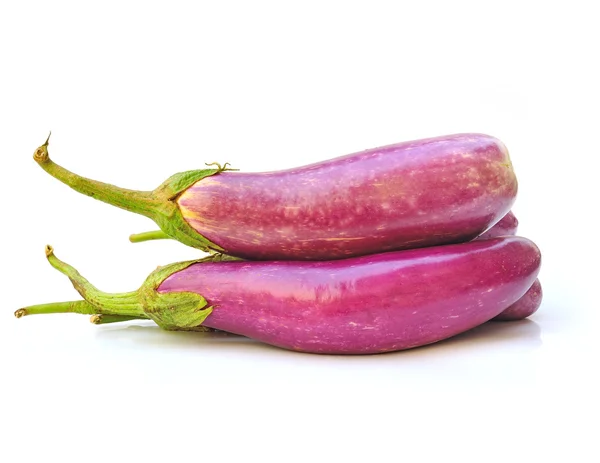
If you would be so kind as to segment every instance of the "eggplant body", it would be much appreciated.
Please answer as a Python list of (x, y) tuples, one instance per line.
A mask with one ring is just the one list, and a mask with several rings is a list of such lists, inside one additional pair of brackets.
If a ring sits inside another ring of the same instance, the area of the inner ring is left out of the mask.
[(497, 237), (502, 236), (510, 235), (514, 235), (517, 233), (518, 225), (518, 221), (516, 217), (512, 211), (509, 211), (502, 219), (485, 232), (475, 239), (488, 239)]
[(470, 241), (499, 221), (509, 211), (517, 192), (517, 181), (505, 146), (497, 138), (480, 134), (458, 134), (385, 146), (290, 170), (262, 173), (224, 172), (196, 181), (175, 199), (183, 219), (201, 236), (220, 247), (228, 254), (254, 260), (330, 260), (390, 251)]
[(539, 279), (536, 279), (535, 281), (528, 291), (518, 300), (493, 319), (496, 321), (515, 321), (524, 319), (535, 313), (541, 305), (543, 294), (542, 287)]
[(158, 293), (187, 292), (201, 294), (214, 309), (203, 322), (204, 326), (243, 335), (272, 345), (304, 352), (339, 354), (366, 354), (400, 350), (433, 343), (473, 328), (495, 317), (525, 294), (535, 280), (539, 270), (541, 257), (535, 244), (524, 238), (512, 236), (460, 244), (385, 253), (335, 261), (209, 262), (194, 264), (167, 277), (157, 288)]

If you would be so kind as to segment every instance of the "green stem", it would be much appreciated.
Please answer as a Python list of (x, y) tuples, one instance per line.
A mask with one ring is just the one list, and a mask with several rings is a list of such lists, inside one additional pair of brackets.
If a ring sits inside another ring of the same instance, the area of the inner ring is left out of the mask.
[[(53, 248), (47, 244), (45, 251), (48, 261), (54, 268), (68, 277), (77, 291), (88, 303), (97, 308), (95, 313), (121, 315), (138, 317), (144, 315), (144, 308), (141, 302), (137, 291), (124, 293), (117, 293), (111, 294), (100, 291), (86, 279), (73, 267), (57, 258), (54, 254)], [(90, 312), (78, 312), (87, 314)]]
[(84, 300), (44, 304), (21, 308), (14, 313), (17, 318), (27, 315), (38, 314), (65, 313), (69, 312), (92, 315), (91, 321), (98, 324), (109, 323), (138, 319), (151, 319), (161, 327), (169, 330), (194, 329), (199, 328), (213, 309), (202, 295), (191, 291), (161, 293), (157, 291), (161, 283), (171, 275), (192, 265), (208, 261), (218, 261), (232, 259), (216, 254), (196, 261), (180, 262), (157, 268), (137, 291), (110, 294), (98, 290), (73, 267), (57, 258), (52, 247), (48, 245), (45, 249), (46, 256), (52, 267), (67, 276)]
[(160, 230), (151, 231), (135, 234), (130, 235), (129, 239), (132, 243), (136, 243), (153, 240), (172, 239), (172, 237)]
[(51, 160), (48, 152), (49, 136), (45, 143), (36, 149), (33, 158), (47, 173), (78, 192), (126, 210), (143, 215), (153, 220), (166, 235), (187, 245), (198, 248), (206, 252), (210, 250), (223, 251), (223, 249), (200, 234), (189, 224), (183, 216), (176, 201), (181, 193), (201, 179), (229, 170), (234, 170), (217, 164), (217, 168), (184, 172), (173, 175), (153, 191), (139, 191), (126, 189), (80, 176), (62, 167)]
[(78, 192), (126, 210), (152, 218), (155, 214), (156, 209), (160, 206), (160, 201), (153, 196), (152, 192), (129, 190), (105, 183), (86, 178), (78, 175), (53, 162), (50, 158), (48, 152), (49, 136), (45, 143), (38, 148), (34, 154), (34, 160), (50, 175)]
[(98, 313), (99, 309), (91, 304), (84, 300), (80, 301), (71, 301), (43, 304), (41, 304), (27, 307), (20, 309), (15, 312), (15, 317), (20, 318), (23, 316), (39, 314), (64, 313), (74, 313), (94, 315)]
[(128, 321), (135, 320), (147, 320), (149, 317), (139, 317), (118, 315), (102, 314), (95, 314), (90, 318), (90, 322), (97, 325), (115, 323)]

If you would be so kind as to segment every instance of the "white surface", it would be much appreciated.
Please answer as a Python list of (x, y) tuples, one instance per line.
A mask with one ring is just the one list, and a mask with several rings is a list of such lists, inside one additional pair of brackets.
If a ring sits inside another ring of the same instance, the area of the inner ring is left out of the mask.
[[(598, 371), (597, 324), (597, 185), (599, 81), (597, 48), (600, 38), (592, 2), (294, 2), (95, 2), (20, 2), (0, 5), (0, 107), (2, 287), (0, 350), (3, 379), (0, 383), (0, 461), (306, 461), (549, 461), (597, 461)], [(202, 167), (205, 162), (228, 161), (245, 172), (286, 168), (394, 142), (466, 131), (490, 133), (507, 143), (521, 185), (515, 210), (521, 223), (521, 234), (535, 240), (543, 251), (544, 304), (531, 321), (488, 325), (438, 345), (401, 353), (364, 357), (315, 356), (287, 352), (239, 338), (163, 332), (150, 325), (92, 326), (83, 315), (57, 315), (13, 319), (13, 310), (25, 305), (78, 298), (68, 281), (45, 262), (42, 249), (47, 242), (102, 290), (124, 291), (136, 288), (156, 265), (194, 257), (196, 251), (174, 242), (128, 243), (128, 234), (155, 228), (151, 222), (74, 193), (45, 174), (30, 157), (52, 129), (52, 159), (76, 172), (130, 188), (152, 189), (174, 172)]]

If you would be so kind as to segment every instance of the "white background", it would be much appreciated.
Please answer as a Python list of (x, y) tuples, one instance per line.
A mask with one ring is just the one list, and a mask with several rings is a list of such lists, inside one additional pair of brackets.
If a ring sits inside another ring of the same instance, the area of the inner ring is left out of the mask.
[[(598, 59), (599, 30), (593, 1), (411, 2), (264, 1), (241, 2), (26, 2), (1, 2), (0, 11), (0, 175), (2, 266), (0, 421), (0, 461), (278, 461), (546, 461), (551, 458), (581, 462), (598, 461), (597, 296), (598, 126), (600, 105)], [(68, 281), (46, 263), (42, 250), (47, 242), (102, 290), (134, 290), (156, 265), (193, 258), (198, 252), (175, 242), (128, 243), (128, 234), (156, 228), (152, 222), (77, 194), (45, 174), (30, 157), (45, 138), (52, 129), (51, 158), (77, 173), (135, 189), (152, 189), (174, 172), (203, 167), (205, 162), (226, 161), (247, 172), (293, 167), (389, 143), (459, 132), (484, 132), (501, 138), (509, 148), (521, 187), (514, 210), (521, 222), (520, 233), (536, 241), (543, 253), (544, 304), (530, 321), (487, 325), (444, 343), (406, 352), (364, 357), (336, 357), (293, 353), (241, 339), (166, 332), (140, 323), (100, 327), (89, 324), (85, 316), (65, 315), (13, 318), (13, 311), (25, 305), (78, 298)]]

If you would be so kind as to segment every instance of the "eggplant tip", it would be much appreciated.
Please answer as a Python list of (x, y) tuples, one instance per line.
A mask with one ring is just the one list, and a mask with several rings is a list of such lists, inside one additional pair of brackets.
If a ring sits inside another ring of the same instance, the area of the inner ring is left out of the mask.
[(100, 324), (102, 319), (101, 315), (97, 314), (95, 314), (90, 317), (90, 322), (93, 324)]
[(46, 245), (45, 248), (45, 253), (46, 257), (51, 257), (49, 256), (53, 255), (54, 251), (53, 247), (50, 245)]
[(26, 315), (26, 309), (19, 309), (14, 312), (14, 316), (17, 318), (20, 318)]

